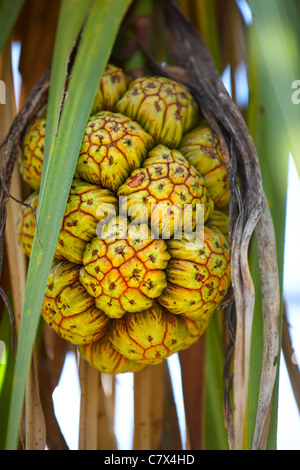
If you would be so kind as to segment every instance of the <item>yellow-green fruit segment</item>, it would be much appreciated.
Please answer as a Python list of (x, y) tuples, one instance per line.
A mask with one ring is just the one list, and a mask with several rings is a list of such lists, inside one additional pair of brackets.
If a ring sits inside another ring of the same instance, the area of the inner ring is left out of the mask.
[(195, 320), (204, 318), (212, 313), (225, 297), (231, 281), (230, 275), (229, 252), (228, 242), (225, 236), (218, 230), (204, 227), (204, 241), (191, 241), (184, 238), (180, 240), (169, 240), (167, 243), (169, 252), (171, 257), (166, 270), (168, 284), (161, 295), (157, 300), (162, 305), (174, 314), (180, 314), (188, 318)]
[(91, 243), (87, 245), (83, 258), (83, 266), (80, 272), (80, 280), (91, 296), (95, 297), (95, 305), (112, 318), (120, 318), (127, 312), (138, 312), (148, 309), (153, 305), (154, 299), (158, 297), (166, 286), (166, 276), (164, 271), (170, 258), (165, 241), (151, 238), (150, 229), (145, 225), (138, 228), (129, 224), (127, 218), (120, 216), (109, 221), (102, 229), (98, 237), (94, 238)]
[(154, 139), (156, 144), (163, 144), (171, 148), (176, 148), (182, 139), (184, 133), (196, 125), (198, 117), (198, 109), (195, 101), (187, 89), (175, 81), (161, 77), (146, 77), (137, 79), (131, 83), (129, 89), (123, 96), (116, 106), (116, 110), (130, 117), (141, 125)]
[(197, 221), (197, 214), (202, 217), (200, 221), (204, 223), (213, 211), (214, 205), (201, 177), (197, 172), (177, 150), (172, 150), (162, 145), (158, 145), (148, 154), (148, 158), (144, 162), (143, 167), (133, 171), (129, 177), (119, 189), (117, 195), (125, 199), (121, 199), (121, 211), (125, 204), (133, 221), (137, 217), (144, 222), (148, 222), (155, 236), (167, 239), (179, 231), (186, 231), (190, 232), (195, 229)]
[(184, 320), (179, 316), (173, 315), (160, 306), (155, 302), (152, 307), (144, 312), (134, 313), (129, 313), (119, 320), (115, 320), (109, 334), (110, 339), (115, 349), (128, 359), (142, 363), (148, 363), (152, 364), (160, 362), (168, 357), (173, 353), (179, 350), (181, 345), (187, 337), (187, 329)]
[(206, 224), (207, 227), (214, 228), (220, 230), (226, 237), (228, 240), (229, 234), (229, 216), (227, 213), (217, 209), (214, 210), (214, 211), (209, 217)]
[(203, 177), (206, 186), (215, 204), (216, 208), (223, 208), (228, 206), (230, 198), (230, 189), (227, 171), (225, 165), (218, 136), (206, 125), (200, 125), (186, 134), (180, 144), (179, 149), (189, 162)]
[(106, 67), (101, 79), (94, 101), (93, 106), (91, 111), (91, 115), (93, 115), (104, 109), (106, 110), (113, 111), (116, 104), (122, 96), (127, 90), (129, 82), (128, 78), (122, 69), (111, 64), (108, 64)]
[(95, 237), (98, 223), (107, 216), (113, 217), (118, 212), (118, 201), (111, 191), (102, 188), (96, 185), (92, 185), (76, 178), (72, 183), (57, 243), (55, 252), (55, 256), (60, 259), (67, 259), (72, 262), (82, 264), (83, 254), (87, 244), (90, 241)]
[(33, 189), (38, 190), (40, 186), (45, 142), (46, 118), (44, 117), (38, 117), (29, 127), (25, 134), (21, 147), (18, 159), (20, 172), (22, 177)]
[(43, 318), (61, 337), (70, 342), (76, 344), (81, 344), (93, 342), (105, 335), (110, 320), (102, 311), (95, 307), (94, 298), (90, 296), (79, 281), (79, 266), (65, 261), (60, 261), (51, 271), (47, 282), (47, 286), (41, 312)]
[[(55, 257), (59, 259), (66, 259), (73, 263), (82, 264), (83, 254), (88, 242), (92, 240), (96, 235), (98, 223), (107, 216), (113, 217), (118, 212), (118, 200), (108, 189), (102, 189), (98, 186), (90, 184), (78, 179), (74, 179), (72, 183), (55, 251)], [(30, 256), (36, 224), (34, 214), (29, 207), (22, 206), (19, 212), (18, 219), (18, 228), (19, 240), (25, 254)], [(39, 194), (35, 191), (25, 202), (37, 212)]]
[(33, 240), (35, 232), (36, 225), (35, 218), (35, 214), (37, 214), (38, 200), (38, 193), (39, 192), (35, 191), (26, 199), (25, 204), (20, 207), (17, 218), (17, 230), (18, 240), (23, 251), (29, 258), (31, 254)]
[(108, 333), (104, 337), (92, 343), (85, 345), (79, 345), (79, 351), (82, 357), (93, 367), (101, 372), (113, 375), (126, 372), (137, 372), (141, 370), (146, 366), (144, 365), (128, 359), (114, 348), (109, 338)]
[(76, 168), (78, 175), (87, 182), (99, 184), (103, 187), (117, 192), (118, 187), (123, 183), (133, 169), (140, 167), (149, 150), (153, 145), (153, 139), (140, 125), (124, 115), (107, 111), (102, 111), (91, 117), (87, 124)]
[[(18, 159), (20, 172), (22, 177), (33, 189), (38, 190), (40, 186), (44, 152), (46, 124), (46, 119), (44, 115), (36, 119), (28, 128), (23, 139)], [(91, 116), (100, 111), (105, 110), (113, 111), (116, 104), (126, 91), (128, 86), (129, 80), (123, 70), (113, 65), (108, 64), (101, 78), (91, 111)], [(78, 176), (75, 171), (74, 177)]]

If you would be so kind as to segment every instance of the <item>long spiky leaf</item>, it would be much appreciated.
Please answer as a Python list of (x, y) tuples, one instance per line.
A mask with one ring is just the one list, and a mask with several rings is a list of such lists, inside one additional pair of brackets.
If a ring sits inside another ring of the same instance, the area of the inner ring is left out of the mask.
[(18, 427), (21, 414), (25, 387), (28, 370), (46, 284), (50, 269), (61, 223), (85, 127), (100, 80), (111, 51), (113, 43), (122, 19), (130, 3), (130, 0), (95, 0), (89, 14), (76, 58), (60, 123), (49, 160), (47, 173), (39, 200), (38, 217), (39, 241), (35, 235), (28, 273), (18, 348), (6, 445), (7, 450), (16, 448), (18, 439)]
[[(47, 109), (46, 133), (41, 186), (42, 186), (47, 172), (47, 166), (48, 158), (52, 148), (63, 102), (62, 103), (68, 78), (68, 64), (78, 36), (84, 20), (91, 6), (92, 0), (81, 2), (81, 0), (64, 0), (61, 5), (61, 9), (57, 29), (54, 53), (50, 79), (49, 99)], [(69, 21), (70, 16), (72, 16), (72, 21)]]

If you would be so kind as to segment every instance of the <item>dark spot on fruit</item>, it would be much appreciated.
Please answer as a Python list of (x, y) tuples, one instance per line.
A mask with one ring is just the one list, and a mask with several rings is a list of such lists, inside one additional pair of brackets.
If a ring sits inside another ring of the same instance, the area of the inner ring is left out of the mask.
[(130, 177), (130, 180), (128, 184), (129, 187), (134, 188), (138, 187), (144, 180), (146, 176), (145, 173), (138, 173), (138, 174), (132, 177)]

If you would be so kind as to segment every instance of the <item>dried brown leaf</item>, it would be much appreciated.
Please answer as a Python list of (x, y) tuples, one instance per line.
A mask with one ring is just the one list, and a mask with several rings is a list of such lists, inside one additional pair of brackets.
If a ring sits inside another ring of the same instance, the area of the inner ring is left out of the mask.
[(162, 363), (155, 366), (149, 366), (134, 375), (134, 437), (133, 448), (136, 450), (145, 450), (158, 449), (159, 445), (162, 428), (163, 382), (162, 378), (163, 370)]
[[(106, 396), (101, 382), (99, 386), (98, 397), (98, 450), (113, 450), (117, 449), (117, 441), (114, 432), (114, 407), (115, 403), (113, 394), (110, 396)], [(114, 381), (114, 377), (111, 377), (112, 381)]]
[(23, 438), (26, 450), (44, 450), (46, 443), (46, 426), (43, 411), (41, 404), (39, 390), (39, 385), (37, 369), (37, 361), (36, 352), (34, 352), (27, 381), (25, 400), (24, 427), (25, 434)]
[(151, 449), (159, 449), (161, 440), (163, 424), (163, 416), (164, 394), (165, 385), (164, 382), (164, 363), (151, 367), (152, 378), (151, 383), (151, 397), (152, 405), (150, 410), (151, 428)]
[[(19, 331), (21, 320), (22, 309), (24, 297), (25, 289), (27, 266), (27, 260), (22, 250), (17, 238), (17, 218), (19, 209), (19, 205), (13, 200), (9, 200), (7, 206), (7, 215), (5, 237), (5, 241), (8, 259), (9, 260), (10, 278), (11, 284), (15, 318), (16, 318), (17, 331)], [(21, 200), (22, 198), (22, 191), (20, 177), (17, 167), (15, 167), (12, 175), (11, 186), (11, 190), (15, 197)]]
[(134, 375), (134, 438), (133, 449), (138, 450), (181, 449), (181, 440), (171, 381), (167, 361), (163, 362), (154, 366), (150, 365)]
[(234, 72), (240, 63), (247, 61), (247, 56), (244, 29), (244, 22), (236, 1), (234, 0), (228, 0), (225, 2), (221, 0), (216, 1), (216, 11), (218, 18), (218, 28), (220, 39), (220, 46), (223, 68), (230, 64), (231, 68)]
[(55, 415), (52, 395), (55, 388), (58, 384), (63, 368), (67, 351), (73, 347), (61, 338), (44, 322), (42, 339), (39, 347), (38, 362), (39, 385), (41, 401), (45, 419), (46, 429), (46, 443), (49, 450), (67, 450), (68, 446), (61, 431)]
[(116, 440), (113, 431), (113, 424), (109, 414), (109, 410), (106, 405), (106, 399), (100, 379), (100, 373), (89, 365), (86, 361), (79, 357), (79, 375), (81, 391), (80, 419), (79, 436), (79, 450), (103, 450), (108, 449), (112, 450), (116, 449)]
[(80, 359), (79, 370), (79, 374), (81, 390), (80, 422), (79, 437), (79, 450), (97, 450), (98, 441), (97, 440), (97, 419), (98, 399), (96, 391), (98, 389), (99, 373), (96, 369), (91, 368), (86, 361)]
[(177, 411), (175, 402), (170, 373), (167, 362), (165, 360), (162, 365), (163, 367), (163, 382), (164, 386), (163, 395), (162, 427), (160, 446), (159, 448), (163, 450), (182, 450), (182, 444)]
[[(234, 368), (234, 435), (232, 439), (234, 449), (243, 449), (243, 439), (245, 416), (247, 399), (251, 334), (255, 293), (248, 262), (248, 254), (250, 241), (262, 211), (264, 203), (264, 194), (262, 185), (261, 174), (255, 146), (240, 112), (229, 96), (223, 84), (211, 57), (210, 53), (197, 31), (186, 17), (182, 13), (174, 0), (163, 1), (167, 27), (173, 36), (173, 47), (177, 52), (177, 65), (186, 69), (190, 76), (191, 82), (189, 87), (192, 91), (202, 113), (216, 132), (223, 137), (223, 141), (227, 144), (229, 160), (225, 159), (226, 166), (228, 170), (231, 189), (230, 218), (230, 236), (232, 280), (236, 317)], [(237, 185), (237, 177), (240, 182), (240, 190)]]
[[(182, 382), (187, 428), (190, 441), (190, 448), (193, 450), (202, 450), (204, 447), (204, 429), (205, 413), (204, 409), (205, 405), (205, 336), (202, 336), (195, 344), (188, 349), (179, 353), (181, 368)], [(197, 364), (197, 373), (195, 373), (195, 364)]]
[(263, 337), (264, 343), (262, 369), (258, 406), (254, 436), (252, 446), (253, 450), (265, 450), (267, 445), (273, 391), (276, 377), (280, 349), (279, 340), (280, 293), (275, 234), (272, 218), (267, 199), (265, 198), (264, 210), (256, 228), (258, 246), (259, 264), (261, 275), (262, 303), (263, 325)]
[[(9, 268), (9, 276), (11, 285), (14, 308), (13, 313), (7, 300), (6, 303), (10, 315), (13, 335), (13, 348), (16, 349), (17, 330), (19, 329), (25, 285), (26, 271), (26, 262), (25, 257), (18, 243), (15, 229), (18, 209), (15, 203), (9, 200), (7, 208), (7, 216), (5, 236), (6, 250)], [(0, 56), (0, 75), (6, 86), (6, 103), (0, 107), (0, 120), (1, 124), (0, 135), (0, 142), (4, 139), (9, 130), (16, 113), (16, 108), (14, 92), (14, 85), (12, 73), (11, 58), (11, 42), (8, 42), (5, 47)], [(21, 198), (21, 191), (20, 178), (16, 167), (13, 172), (11, 184), (15, 193)]]

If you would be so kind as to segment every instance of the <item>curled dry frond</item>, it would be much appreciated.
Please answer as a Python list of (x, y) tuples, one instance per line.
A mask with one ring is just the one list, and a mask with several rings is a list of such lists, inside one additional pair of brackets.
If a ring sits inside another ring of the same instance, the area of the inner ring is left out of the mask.
[[(262, 280), (263, 309), (265, 326), (273, 319), (271, 332), (265, 327), (265, 343), (273, 345), (269, 358), (265, 358), (262, 371), (259, 410), (263, 407), (269, 408), (271, 402), (276, 365), (271, 372), (272, 381), (267, 369), (272, 356), (274, 363), (278, 351), (279, 301), (269, 303), (270, 295), (277, 299), (279, 290), (276, 258), (274, 258), (274, 246), (275, 242), (274, 231), (268, 213), (264, 208), (265, 200), (259, 163), (255, 147), (244, 120), (236, 105), (232, 101), (226, 90), (205, 44), (192, 24), (182, 13), (174, 0), (164, 0), (163, 6), (165, 25), (173, 46), (172, 52), (178, 66), (182, 67), (188, 73), (189, 82), (184, 84), (192, 91), (202, 113), (219, 138), (229, 178), (231, 197), (229, 211), (230, 219), (229, 234), (231, 253), (231, 269), (234, 301), (226, 304), (227, 318), (234, 318), (235, 323), (233, 385), (234, 383), (234, 407), (233, 426), (229, 426), (233, 416), (228, 416), (227, 421), (230, 447), (236, 449), (242, 449), (246, 406), (248, 393), (248, 382), (252, 323), (255, 297), (255, 293), (248, 262), (249, 248), (252, 236), (263, 212), (265, 222), (261, 221), (258, 227), (260, 239), (268, 239), (270, 243), (264, 243), (264, 249), (260, 251), (260, 265)], [(257, 418), (257, 423), (253, 446), (259, 448), (262, 429), (266, 430), (267, 420), (261, 411)], [(150, 58), (153, 66), (166, 76), (172, 77), (172, 73), (161, 67)], [(266, 269), (266, 264), (272, 258), (272, 270)]]

